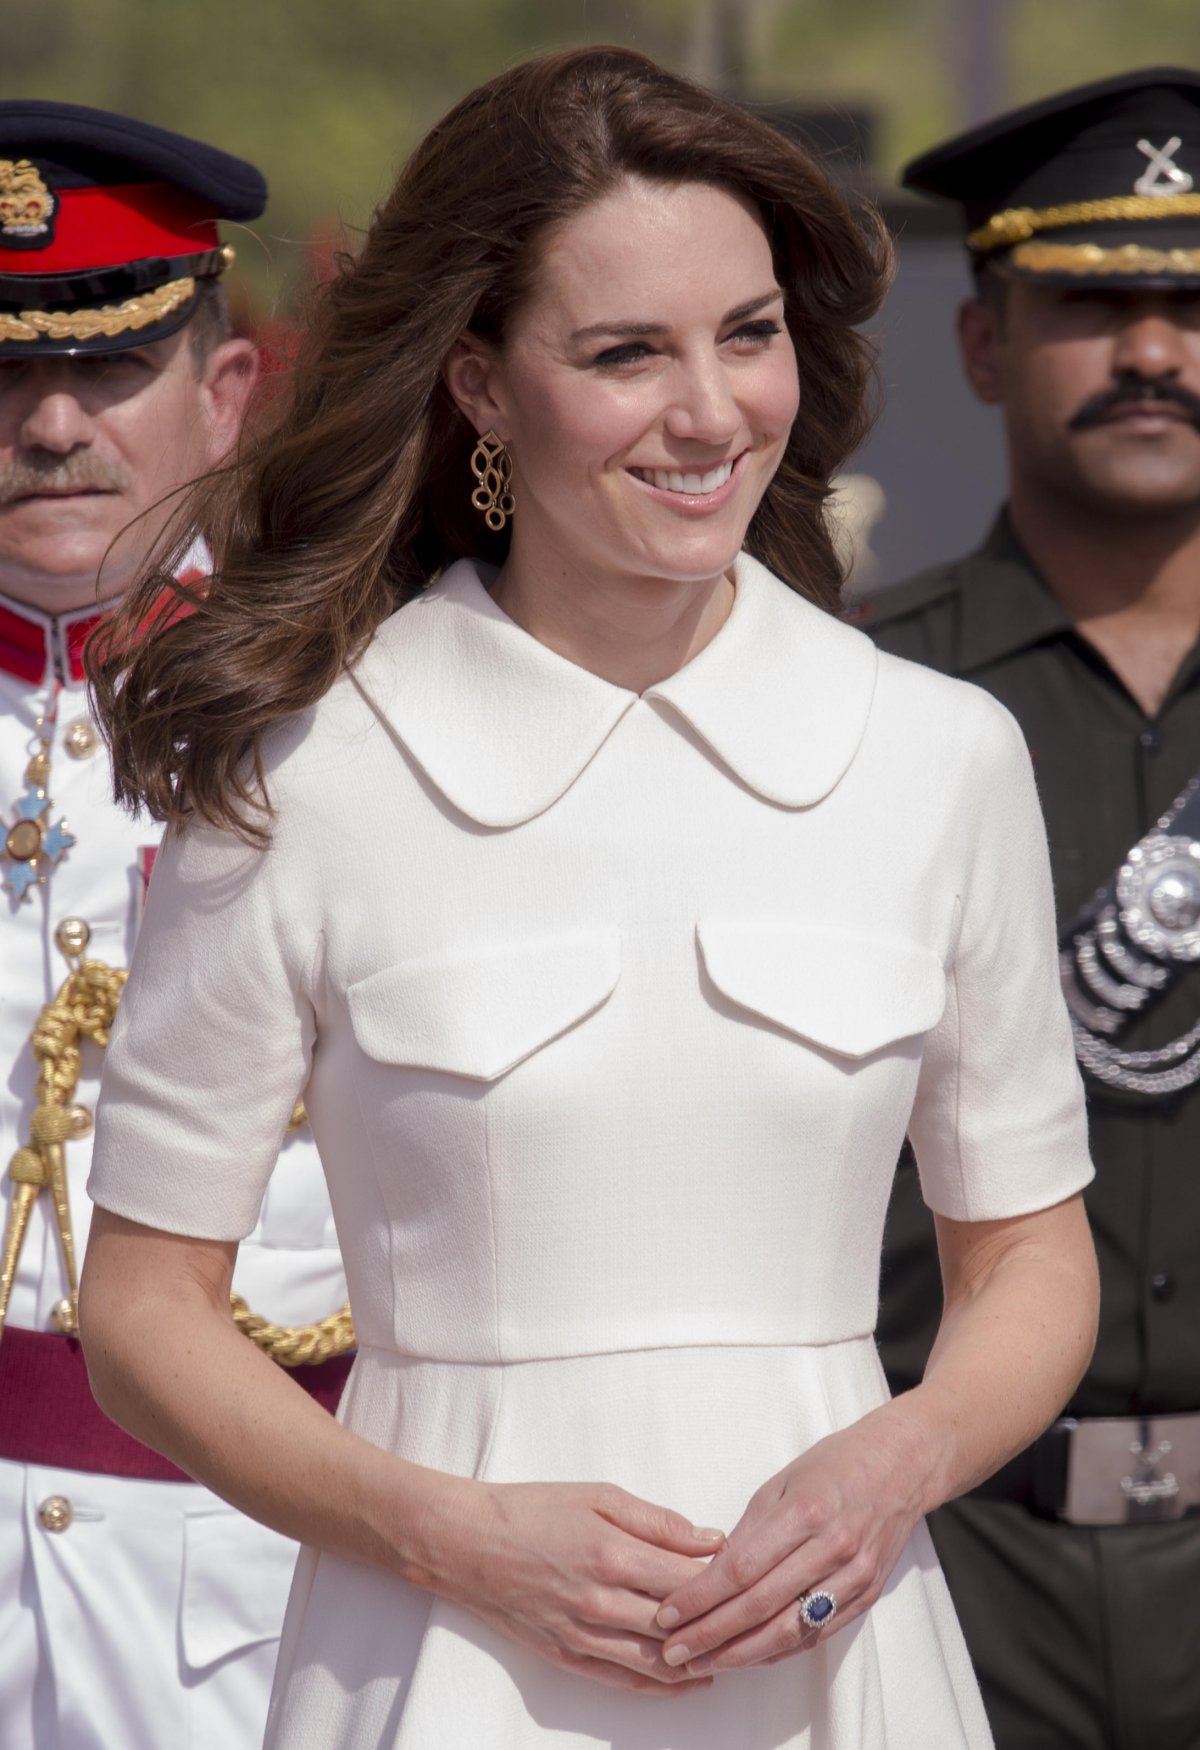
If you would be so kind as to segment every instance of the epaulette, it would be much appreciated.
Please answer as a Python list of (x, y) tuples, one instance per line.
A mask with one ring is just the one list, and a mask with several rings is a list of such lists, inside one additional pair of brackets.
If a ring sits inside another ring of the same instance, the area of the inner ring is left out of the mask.
[(897, 584), (860, 598), (850, 605), (845, 616), (848, 623), (867, 629), (888, 624), (922, 612), (930, 606), (957, 593), (960, 586), (959, 561), (924, 571)]

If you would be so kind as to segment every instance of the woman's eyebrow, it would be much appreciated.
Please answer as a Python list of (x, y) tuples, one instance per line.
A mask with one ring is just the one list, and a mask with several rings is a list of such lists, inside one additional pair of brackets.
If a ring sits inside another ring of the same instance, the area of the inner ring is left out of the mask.
[(783, 295), (781, 287), (775, 288), (756, 299), (737, 307), (726, 314), (722, 321), (721, 326), (746, 319), (774, 302), (782, 300)]
[(646, 337), (666, 332), (666, 325), (653, 323), (613, 322), (604, 321), (575, 331), (570, 337), (573, 342), (591, 339), (606, 335), (626, 337)]
[[(644, 338), (665, 333), (670, 325), (663, 323), (605, 321), (576, 330), (570, 337), (573, 343), (605, 336), (628, 338)], [(783, 297), (782, 290), (777, 287), (759, 297), (736, 307), (723, 317), (720, 326), (743, 320)]]

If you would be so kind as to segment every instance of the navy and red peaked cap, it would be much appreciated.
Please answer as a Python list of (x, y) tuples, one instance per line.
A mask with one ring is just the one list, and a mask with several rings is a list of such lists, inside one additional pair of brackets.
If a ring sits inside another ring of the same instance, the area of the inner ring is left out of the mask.
[(0, 101), (0, 358), (116, 351), (147, 344), (181, 328), (194, 312), (200, 281), (222, 273), (232, 259), (232, 250), (222, 246), (217, 221), (258, 218), (266, 204), (267, 186), (255, 166), (206, 144), (132, 118), (82, 106), (41, 100)]

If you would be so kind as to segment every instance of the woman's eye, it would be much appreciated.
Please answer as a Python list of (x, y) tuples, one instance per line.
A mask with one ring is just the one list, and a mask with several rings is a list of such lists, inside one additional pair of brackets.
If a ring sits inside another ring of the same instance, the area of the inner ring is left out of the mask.
[(729, 338), (738, 341), (747, 341), (753, 344), (765, 344), (772, 338), (781, 332), (779, 323), (771, 319), (759, 319), (742, 324)]
[(637, 362), (650, 355), (651, 350), (644, 342), (629, 342), (607, 349), (596, 355), (592, 361), (594, 365), (605, 367), (618, 366)]

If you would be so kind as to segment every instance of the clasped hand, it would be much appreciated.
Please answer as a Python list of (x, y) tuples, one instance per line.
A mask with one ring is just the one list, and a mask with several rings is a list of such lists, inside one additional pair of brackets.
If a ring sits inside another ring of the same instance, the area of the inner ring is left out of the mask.
[[(820, 1442), (758, 1489), (728, 1539), (610, 1485), (527, 1484), (483, 1485), (471, 1537), (477, 1566), (472, 1578), (445, 1590), (509, 1638), (529, 1646), (555, 1665), (618, 1687), (660, 1694), (685, 1692), (711, 1682), (713, 1672), (775, 1662), (810, 1646), (860, 1616), (876, 1599), (923, 1510), (911, 1433), (879, 1411)], [(818, 1586), (837, 1597), (837, 1617), (821, 1629), (808, 1629), (800, 1618), (798, 1600)]]
[(512, 1640), (531, 1648), (554, 1665), (616, 1687), (663, 1695), (706, 1687), (713, 1681), (664, 1664), (660, 1650), (667, 1633), (654, 1619), (662, 1600), (703, 1573), (702, 1559), (721, 1546), (721, 1532), (695, 1528), (679, 1514), (651, 1504), (608, 1484), (468, 1484), (470, 1505), (458, 1524), (457, 1555), (439, 1589)]
[[(911, 1435), (879, 1410), (848, 1429), (825, 1438), (758, 1489), (722, 1548), (703, 1571), (665, 1599), (656, 1616), (658, 1626), (671, 1631), (661, 1650), (664, 1663), (696, 1676), (774, 1662), (811, 1647), (861, 1615), (875, 1602), (923, 1510), (918, 1465), (910, 1463)], [(837, 1616), (818, 1629), (807, 1627), (800, 1614), (799, 1600), (818, 1587), (837, 1601)]]

